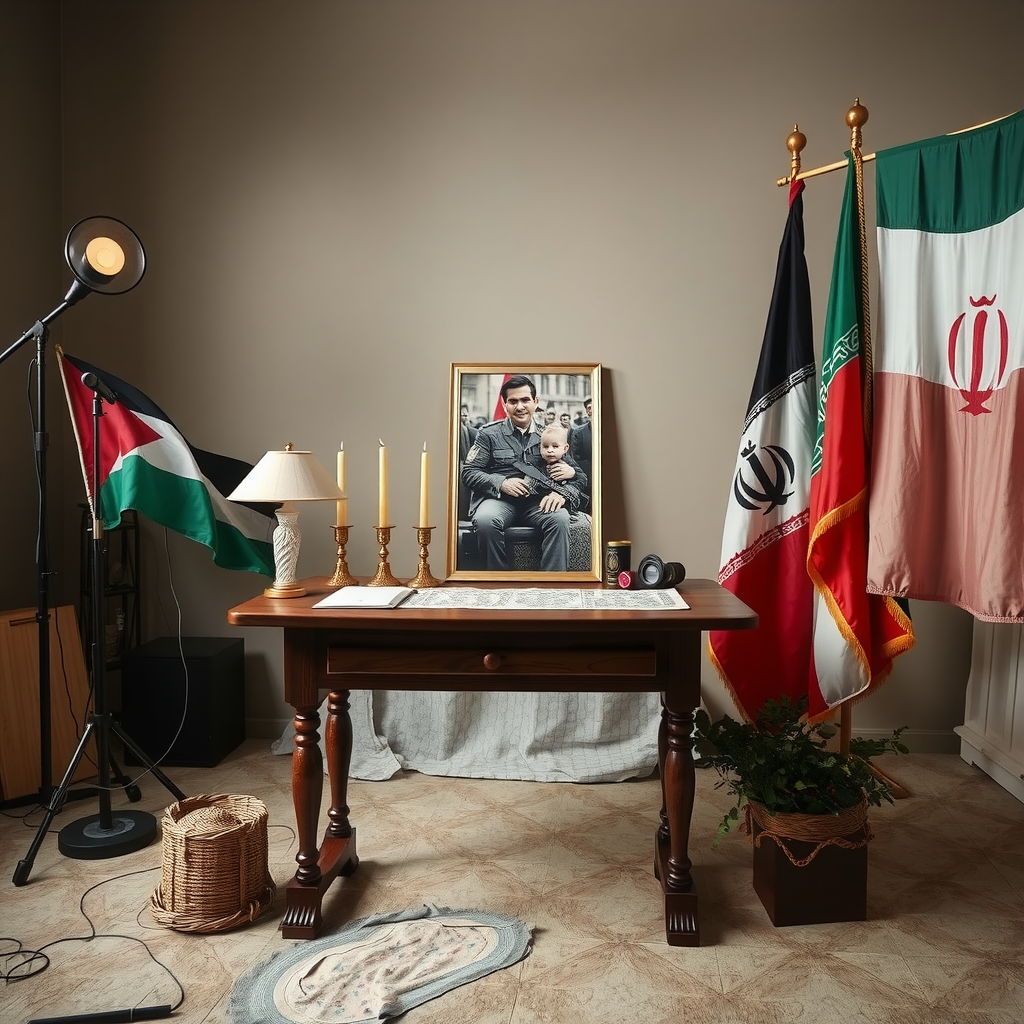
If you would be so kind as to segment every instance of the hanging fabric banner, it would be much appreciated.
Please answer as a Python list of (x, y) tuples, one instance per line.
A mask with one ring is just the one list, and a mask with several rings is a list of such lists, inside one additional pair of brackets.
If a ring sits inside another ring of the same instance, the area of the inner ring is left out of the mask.
[(950, 602), (987, 621), (1024, 621), (1024, 271), (1024, 111), (984, 127), (879, 152), (876, 165), (880, 286), (880, 318), (875, 355), (874, 410), (874, 459), (871, 478), (868, 586), (871, 592)]
[(792, 185), (789, 213), (779, 253), (774, 287), (758, 365), (739, 444), (723, 532), (720, 583), (759, 613), (759, 627), (749, 631), (711, 631), (709, 639), (710, 657), (745, 718), (752, 720), (766, 700), (787, 696), (794, 700), (807, 693), (811, 635), (812, 587), (804, 565), (808, 541), (808, 501), (811, 451), (813, 442), (815, 373), (809, 280), (804, 253), (802, 181)]
[(812, 461), (810, 495), (810, 539), (806, 566), (815, 588), (813, 663), (810, 679), (810, 715), (817, 718), (846, 700), (866, 696), (890, 671), (893, 657), (913, 646), (914, 638), (909, 618), (892, 598), (869, 595), (866, 589), (867, 547), (868, 470), (871, 456), (869, 405), (865, 389), (871, 363), (865, 313), (862, 174), (859, 160), (851, 156), (840, 218), (825, 325), (817, 419), (817, 435)]
[[(125, 508), (137, 510), (158, 524), (209, 547), (218, 566), (274, 577), (273, 535), (273, 506), (247, 506), (225, 498), (253, 467), (247, 463), (190, 446), (167, 415), (147, 395), (113, 375), (55, 347), (78, 446), (89, 500), (107, 530), (116, 527)], [(92, 416), (93, 392), (82, 382), (83, 373), (94, 373), (116, 394), (115, 404), (104, 404), (100, 440), (100, 494), (92, 494), (93, 435)]]

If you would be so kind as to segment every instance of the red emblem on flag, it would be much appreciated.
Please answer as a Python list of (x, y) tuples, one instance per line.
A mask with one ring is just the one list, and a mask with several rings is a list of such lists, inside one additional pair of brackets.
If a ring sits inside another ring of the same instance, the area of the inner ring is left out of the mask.
[(1003, 380), (1008, 357), (1008, 326), (1002, 310), (996, 310), (999, 322), (999, 339), (998, 370), (992, 373), (996, 361), (992, 352), (986, 360), (986, 332), (989, 315), (985, 307), (994, 305), (996, 294), (989, 298), (983, 295), (976, 300), (969, 296), (971, 306), (978, 310), (974, 319), (970, 354), (967, 360), (969, 381), (959, 379), (957, 373), (957, 350), (962, 337), (966, 345), (966, 330), (960, 331), (968, 313), (960, 313), (950, 329), (948, 343), (948, 364), (954, 383), (967, 403), (960, 411), (978, 415), (992, 411), (984, 405)]

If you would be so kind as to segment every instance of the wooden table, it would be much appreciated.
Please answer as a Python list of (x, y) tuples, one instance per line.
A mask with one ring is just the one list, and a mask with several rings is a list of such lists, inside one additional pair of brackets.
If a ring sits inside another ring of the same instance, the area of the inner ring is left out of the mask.
[[(694, 769), (690, 747), (694, 710), (700, 703), (701, 631), (756, 627), (757, 614), (714, 581), (687, 580), (679, 589), (690, 610), (646, 611), (578, 610), (533, 612), (455, 609), (313, 610), (312, 606), (330, 591), (319, 580), (303, 580), (308, 595), (295, 599), (254, 598), (228, 611), (229, 624), (283, 628), (285, 698), (295, 710), (293, 793), (298, 835), (297, 871), (287, 890), (282, 929), (284, 938), (313, 938), (319, 933), (323, 895), (338, 874), (350, 875), (359, 865), (346, 797), (352, 738), (348, 699), (350, 690), (593, 692), (661, 692), (663, 709), (659, 746), (663, 802), (655, 843), (655, 873), (664, 891), (667, 941), (673, 945), (699, 945), (698, 915), (688, 845), (694, 795)], [(317, 848), (318, 818), (323, 786), (323, 763), (318, 742), (320, 691), (329, 690), (324, 740), (332, 799), (322, 844)]]

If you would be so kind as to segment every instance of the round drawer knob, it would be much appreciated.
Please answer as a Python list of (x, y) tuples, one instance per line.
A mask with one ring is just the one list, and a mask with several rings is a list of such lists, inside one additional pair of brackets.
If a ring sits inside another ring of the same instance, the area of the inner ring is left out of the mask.
[(483, 664), (486, 669), (493, 671), (499, 668), (501, 663), (502, 658), (499, 654), (489, 653), (483, 657)]

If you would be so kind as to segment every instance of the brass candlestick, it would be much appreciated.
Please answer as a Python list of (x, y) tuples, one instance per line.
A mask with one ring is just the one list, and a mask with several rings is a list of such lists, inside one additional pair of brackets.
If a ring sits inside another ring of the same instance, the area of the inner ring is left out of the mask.
[(419, 558), (417, 575), (406, 585), (413, 588), (425, 588), (442, 586), (443, 581), (436, 578), (431, 574), (427, 558), (431, 532), (435, 528), (416, 526), (416, 530), (419, 547)]
[(401, 582), (392, 574), (388, 561), (388, 544), (390, 540), (391, 526), (379, 526), (375, 527), (379, 548), (379, 561), (376, 573), (373, 578), (367, 582), (366, 586), (402, 586)]
[(351, 575), (348, 569), (346, 558), (346, 546), (348, 541), (349, 525), (337, 525), (332, 527), (337, 545), (337, 559), (336, 566), (333, 576), (327, 580), (327, 586), (338, 587), (358, 585), (358, 579)]

